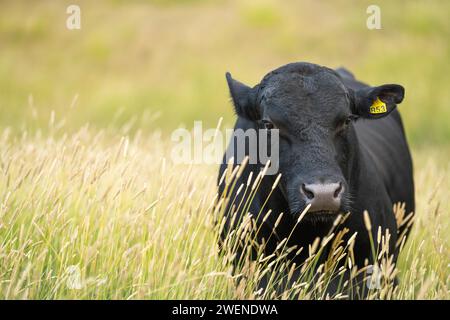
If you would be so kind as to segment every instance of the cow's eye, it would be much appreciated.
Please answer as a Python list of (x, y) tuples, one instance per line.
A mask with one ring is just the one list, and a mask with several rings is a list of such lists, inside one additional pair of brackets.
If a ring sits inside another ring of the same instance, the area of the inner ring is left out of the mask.
[(343, 125), (344, 123), (345, 128), (347, 126), (353, 121), (357, 119), (357, 116), (353, 115), (348, 116), (346, 119), (345, 118)]
[(341, 134), (344, 133), (352, 121), (355, 120), (355, 117), (352, 115), (346, 118), (341, 122), (340, 123), (337, 128), (337, 134)]
[(268, 120), (262, 120), (263, 125), (265, 129), (270, 130), (274, 128), (274, 127), (273, 123)]
[(347, 126), (351, 123), (352, 119), (351, 117), (347, 117), (344, 122), (345, 125)]

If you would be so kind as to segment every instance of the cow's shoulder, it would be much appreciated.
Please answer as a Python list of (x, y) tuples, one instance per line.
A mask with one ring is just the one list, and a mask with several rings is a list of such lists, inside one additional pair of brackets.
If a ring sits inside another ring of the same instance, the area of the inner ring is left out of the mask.
[(344, 67), (340, 67), (336, 69), (335, 70), (341, 78), (355, 79), (355, 78), (354, 74)]
[(368, 87), (368, 85), (356, 79), (353, 73), (347, 69), (343, 67), (338, 68), (334, 70), (342, 80), (345, 86), (353, 90), (357, 90), (363, 88)]

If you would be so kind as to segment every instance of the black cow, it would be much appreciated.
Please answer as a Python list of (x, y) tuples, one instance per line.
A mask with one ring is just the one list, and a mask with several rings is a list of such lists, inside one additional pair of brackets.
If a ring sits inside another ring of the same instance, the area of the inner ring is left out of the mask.
[[(268, 197), (264, 212), (271, 208), (272, 212), (267, 220), (258, 219), (258, 242), (266, 241), (265, 254), (270, 255), (280, 241), (290, 235), (288, 246), (294, 245), (306, 247), (317, 237), (326, 237), (338, 213), (350, 213), (342, 227), (349, 228), (348, 237), (358, 231), (354, 249), (356, 266), (363, 267), (366, 262), (373, 263), (369, 234), (364, 223), (363, 212), (367, 210), (371, 220), (373, 240), (377, 238), (378, 226), (382, 228), (383, 235), (387, 228), (391, 234), (390, 249), (396, 262), (398, 253), (395, 246), (399, 233), (393, 208), (397, 202), (406, 203), (406, 213), (414, 212), (414, 190), (412, 162), (400, 115), (395, 106), (403, 101), (404, 88), (396, 83), (372, 87), (356, 80), (350, 72), (342, 68), (336, 70), (304, 62), (285, 65), (267, 74), (259, 84), (251, 88), (235, 80), (227, 72), (226, 77), (237, 117), (235, 129), (279, 129), (279, 172), (282, 176), (279, 184), (269, 197), (276, 175), (266, 176), (248, 208), (241, 206), (237, 212), (238, 218), (234, 220), (227, 218), (222, 238), (238, 225), (231, 221), (239, 221), (248, 211), (256, 217)], [(236, 186), (246, 183), (251, 171), (254, 178), (261, 169), (262, 164), (248, 164), (237, 180)], [(219, 175), (219, 194), (224, 193), (224, 183), (220, 182), (230, 157), (237, 150), (228, 150), (221, 165)], [(232, 212), (232, 206), (242, 200), (243, 192), (237, 193), (237, 186), (227, 197), (234, 200), (228, 202), (227, 212)], [(299, 214), (308, 204), (312, 204), (309, 211), (297, 227), (293, 230)], [(301, 254), (291, 258), (298, 264), (306, 259), (308, 250), (304, 250)], [(274, 223), (283, 211), (284, 215), (272, 236)], [(258, 146), (247, 146), (247, 151)], [(239, 164), (235, 157), (234, 166)]]

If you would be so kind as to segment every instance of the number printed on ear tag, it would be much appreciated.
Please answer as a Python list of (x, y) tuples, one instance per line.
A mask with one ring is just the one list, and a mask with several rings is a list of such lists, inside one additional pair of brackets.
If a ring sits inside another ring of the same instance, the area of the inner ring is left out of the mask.
[(369, 112), (372, 114), (379, 114), (387, 112), (387, 109), (386, 104), (377, 97), (377, 98), (370, 107)]

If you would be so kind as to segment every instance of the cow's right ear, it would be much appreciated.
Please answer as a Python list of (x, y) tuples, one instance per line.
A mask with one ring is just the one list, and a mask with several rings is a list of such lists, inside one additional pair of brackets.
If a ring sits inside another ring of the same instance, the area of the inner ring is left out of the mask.
[(405, 90), (401, 85), (395, 84), (387, 84), (376, 87), (365, 87), (354, 92), (355, 101), (353, 113), (364, 118), (373, 119), (384, 117), (394, 110), (399, 103), (401, 103), (404, 97)]
[(259, 120), (261, 116), (256, 102), (257, 98), (257, 86), (252, 88), (236, 80), (234, 80), (229, 72), (227, 72), (226, 77), (228, 85), (233, 102), (235, 111), (238, 116), (241, 116), (250, 120)]

